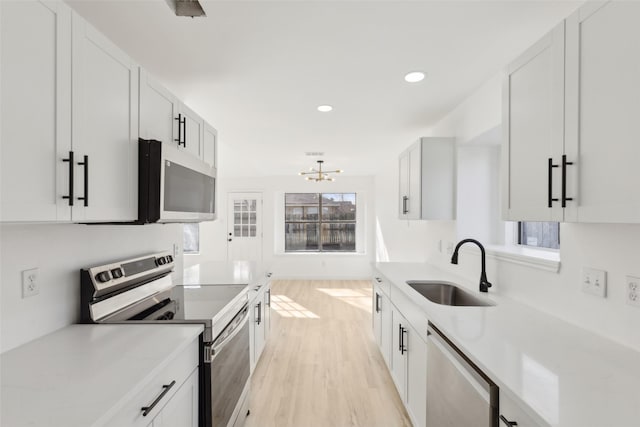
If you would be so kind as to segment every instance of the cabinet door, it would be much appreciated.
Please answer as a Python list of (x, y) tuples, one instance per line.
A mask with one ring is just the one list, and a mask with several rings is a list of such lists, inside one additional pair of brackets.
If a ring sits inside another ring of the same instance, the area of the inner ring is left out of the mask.
[(503, 215), (505, 220), (559, 221), (563, 220), (563, 211), (558, 201), (552, 200), (549, 208), (550, 199), (560, 199), (560, 167), (550, 167), (550, 158), (553, 165), (558, 165), (563, 154), (564, 132), (564, 22), (529, 49), (508, 67), (503, 86)]
[[(72, 214), (73, 220), (77, 222), (108, 221), (130, 221), (137, 218), (138, 74), (138, 67), (130, 58), (75, 13), (72, 19), (73, 34), (72, 125), (72, 143), (76, 156), (76, 201)], [(84, 156), (88, 156), (88, 164), (83, 164)]]
[(381, 317), (380, 324), (381, 332), (380, 344), (380, 348), (388, 368), (391, 369), (392, 363), (391, 356), (392, 358), (393, 344), (393, 338), (392, 334), (393, 330), (392, 321), (392, 307), (391, 302), (385, 294), (382, 293), (380, 303)]
[(420, 219), (421, 215), (421, 182), (422, 166), (421, 162), (422, 148), (420, 143), (417, 143), (409, 148), (409, 173), (408, 180), (409, 184), (408, 205), (408, 210), (407, 219)]
[(379, 288), (374, 281), (373, 287), (372, 304), (372, 325), (374, 340), (379, 347), (381, 347), (382, 317), (381, 306), (381, 302), (382, 294)]
[(198, 427), (198, 370), (196, 368), (172, 398), (166, 404), (162, 410), (153, 421), (153, 427)]
[(253, 371), (259, 359), (264, 347), (265, 339), (264, 306), (265, 292), (264, 285), (262, 287), (251, 304), (250, 335), (251, 352), (251, 370)]
[(408, 152), (405, 152), (400, 155), (399, 160), (399, 219), (407, 219), (408, 214), (409, 212), (408, 208), (409, 188), (409, 156)]
[(153, 139), (174, 145), (177, 145), (178, 114), (178, 101), (176, 97), (152, 78), (144, 69), (140, 68), (139, 73), (140, 97), (140, 127), (139, 136), (145, 139)]
[(405, 338), (406, 346), (406, 358), (407, 368), (406, 387), (407, 391), (406, 400), (406, 407), (415, 427), (426, 427), (426, 402), (427, 380), (427, 345), (413, 328), (407, 325), (407, 333)]
[(0, 61), (1, 109), (2, 118), (1, 135), (1, 217), (3, 222), (71, 220), (69, 201), (62, 197), (69, 194), (69, 163), (61, 160), (68, 157), (71, 145), (71, 10), (62, 2), (15, 1), (11, 2), (0, 2), (1, 57)]
[(203, 158), (202, 153), (203, 145), (202, 143), (204, 131), (204, 121), (199, 115), (182, 103), (180, 106), (180, 113), (185, 121), (182, 130), (182, 138), (184, 143), (183, 146), (186, 151), (198, 158)]
[(392, 309), (392, 326), (391, 373), (397, 389), (402, 400), (404, 402), (406, 398), (406, 353), (404, 343), (406, 343), (406, 332), (408, 324), (405, 318), (396, 309)]
[(617, 1), (606, 3), (590, 3), (580, 9), (567, 20), (567, 103), (566, 152), (568, 160), (575, 164), (568, 166), (568, 196), (572, 196), (575, 200), (567, 202), (567, 218), (578, 222), (640, 223), (640, 193), (637, 188), (640, 177), (638, 162), (640, 158), (640, 129), (637, 124), (640, 113), (640, 88), (637, 71), (640, 67), (640, 57), (636, 54), (640, 40), (640, 3)]
[(217, 167), (217, 141), (218, 137), (217, 132), (212, 126), (205, 122), (204, 125), (203, 148), (203, 160), (211, 166)]
[(263, 317), (264, 327), (264, 340), (265, 346), (270, 334), (271, 324), (271, 282), (269, 281), (265, 286), (265, 293), (263, 301), (264, 301)]

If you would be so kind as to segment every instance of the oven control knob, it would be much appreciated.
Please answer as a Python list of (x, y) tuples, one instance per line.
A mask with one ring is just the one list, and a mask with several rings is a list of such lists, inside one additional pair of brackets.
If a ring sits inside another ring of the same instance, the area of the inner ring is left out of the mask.
[(157, 263), (158, 265), (162, 265), (166, 264), (167, 261), (165, 257), (161, 257), (157, 258)]
[(120, 268), (116, 268), (111, 270), (111, 274), (114, 279), (117, 279), (123, 277), (123, 270)]
[(173, 257), (171, 255), (167, 255), (169, 256), (166, 256), (167, 261), (169, 262), (173, 262)]
[(107, 282), (112, 279), (111, 278), (109, 271), (105, 271), (98, 273), (95, 277), (97, 281), (103, 283)]

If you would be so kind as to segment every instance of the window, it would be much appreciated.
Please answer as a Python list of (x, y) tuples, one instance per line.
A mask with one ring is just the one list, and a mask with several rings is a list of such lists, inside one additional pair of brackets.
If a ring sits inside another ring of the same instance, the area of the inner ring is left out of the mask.
[(199, 253), (199, 223), (189, 223), (187, 224), (183, 224), (183, 253), (188, 254), (195, 254)]
[(285, 193), (285, 252), (356, 252), (356, 193)]
[(558, 249), (560, 245), (559, 226), (559, 222), (518, 222), (518, 244), (543, 248)]

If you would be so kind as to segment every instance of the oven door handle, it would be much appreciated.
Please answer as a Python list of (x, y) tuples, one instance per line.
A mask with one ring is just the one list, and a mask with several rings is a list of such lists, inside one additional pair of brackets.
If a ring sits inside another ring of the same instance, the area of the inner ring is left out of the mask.
[(228, 336), (219, 344), (213, 347), (211, 351), (211, 361), (212, 363), (222, 350), (227, 346), (230, 341), (234, 339), (236, 335), (240, 332), (247, 323), (249, 319), (248, 311), (248, 307), (246, 307), (243, 319), (240, 324), (237, 325), (229, 336)]

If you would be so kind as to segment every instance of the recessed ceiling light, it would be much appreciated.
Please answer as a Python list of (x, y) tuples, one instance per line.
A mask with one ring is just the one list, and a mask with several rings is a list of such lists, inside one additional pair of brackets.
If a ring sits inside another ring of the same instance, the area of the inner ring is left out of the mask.
[(329, 112), (333, 110), (333, 107), (330, 105), (321, 105), (317, 107), (317, 110), (321, 112)]
[(410, 83), (414, 83), (422, 81), (425, 77), (425, 72), (415, 71), (414, 72), (410, 72), (404, 76), (405, 80), (406, 81)]

